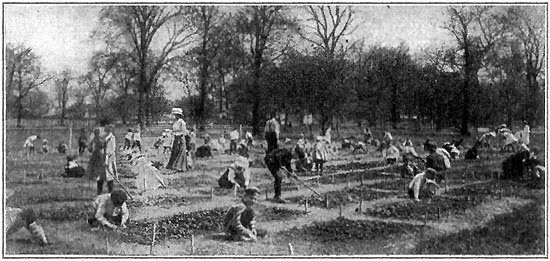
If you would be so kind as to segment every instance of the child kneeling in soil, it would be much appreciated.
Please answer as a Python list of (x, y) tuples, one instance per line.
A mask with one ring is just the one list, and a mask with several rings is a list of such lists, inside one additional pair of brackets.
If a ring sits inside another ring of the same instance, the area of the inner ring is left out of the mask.
[(67, 156), (67, 163), (65, 167), (65, 177), (83, 177), (86, 173), (85, 169), (81, 166), (77, 160), (76, 156), (72, 155), (68, 155), (70, 156)]
[(114, 230), (118, 227), (122, 228), (126, 228), (126, 223), (129, 217), (129, 212), (126, 203), (127, 199), (127, 195), (123, 191), (119, 190), (113, 190), (111, 193), (99, 195), (96, 199), (93, 204), (94, 208), (96, 209), (94, 217), (88, 219), (88, 224), (93, 227), (97, 229), (100, 225), (105, 226)]
[(249, 184), (250, 180), (250, 176), (248, 156), (248, 150), (246, 144), (240, 144), (238, 151), (239, 156), (235, 160), (225, 171), (223, 175), (218, 179), (218, 184), (221, 188), (230, 189), (236, 186), (243, 188), (246, 188)]
[[(23, 210), (19, 208), (6, 207), (5, 218), (5, 234), (6, 238), (10, 237), (11, 235), (15, 233), (23, 227), (24, 227), (29, 231), (32, 236), (33, 241), (37, 242), (42, 246), (48, 244), (48, 240), (42, 227), (36, 223), (36, 215), (33, 209), (28, 208)], [(8, 198), (14, 194), (14, 191), (7, 189), (6, 192), (6, 198)]]
[(408, 186), (408, 193), (411, 198), (418, 202), (419, 201), (419, 197), (426, 198), (433, 196), (435, 194), (435, 190), (438, 186), (435, 181), (436, 175), (436, 171), (431, 168), (427, 168), (425, 172), (420, 173), (415, 176)]
[(255, 203), (260, 192), (258, 188), (254, 187), (251, 187), (245, 190), (245, 194), (242, 199), (242, 203), (231, 207), (224, 217), (224, 230), (229, 240), (240, 241), (257, 241), (257, 237), (265, 237), (267, 234), (266, 230), (256, 229), (255, 224), (255, 210), (252, 208)]

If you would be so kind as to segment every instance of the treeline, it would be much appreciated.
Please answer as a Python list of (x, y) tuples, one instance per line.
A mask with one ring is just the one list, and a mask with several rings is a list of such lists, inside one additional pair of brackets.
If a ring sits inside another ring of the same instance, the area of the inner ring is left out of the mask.
[[(446, 29), (455, 41), (439, 48), (426, 49), (419, 53), (412, 53), (404, 42), (396, 47), (366, 44), (370, 39), (351, 40), (350, 36), (359, 25), (354, 6), (259, 6), (233, 7), (212, 6), (109, 6), (101, 9), (99, 23), (92, 37), (104, 43), (104, 49), (95, 53), (89, 62), (90, 71), (81, 76), (69, 71), (52, 74), (44, 73), (39, 60), (29, 47), (7, 45), (7, 107), (9, 115), (19, 119), (43, 116), (50, 108), (55, 108), (61, 123), (68, 118), (112, 116), (124, 123), (146, 124), (157, 121), (173, 106), (183, 107), (187, 119), (202, 124), (220, 117), (228, 121), (251, 125), (257, 134), (270, 113), (298, 118), (310, 113), (322, 128), (345, 121), (395, 128), (402, 118), (417, 119), (417, 124), (434, 121), (436, 128), (455, 127), (466, 135), (469, 127), (526, 120), (532, 125), (544, 124), (544, 89), (543, 66), (545, 59), (545, 37), (544, 8), (535, 6), (451, 6), (447, 8), (445, 22), (440, 26)], [(55, 105), (37, 87), (49, 81), (54, 82), (56, 93)], [(176, 89), (182, 98), (174, 102), (166, 100), (166, 85)]]

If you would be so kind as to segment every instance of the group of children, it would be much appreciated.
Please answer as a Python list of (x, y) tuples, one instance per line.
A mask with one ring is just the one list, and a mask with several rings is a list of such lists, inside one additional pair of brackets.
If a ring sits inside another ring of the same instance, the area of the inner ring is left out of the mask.
[(128, 129), (128, 131), (126, 135), (125, 136), (125, 142), (123, 148), (125, 150), (137, 148), (140, 152), (142, 151), (141, 136), (141, 132), (139, 127), (135, 129)]

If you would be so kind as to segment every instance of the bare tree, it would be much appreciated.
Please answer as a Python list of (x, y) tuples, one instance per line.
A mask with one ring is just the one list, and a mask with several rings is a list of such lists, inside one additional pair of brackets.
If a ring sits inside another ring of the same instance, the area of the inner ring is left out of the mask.
[(506, 23), (502, 23), (501, 18), (496, 12), (492, 12), (494, 7), (484, 6), (460, 6), (458, 7), (448, 7), (447, 12), (449, 19), (445, 23), (443, 28), (451, 32), (457, 41), (458, 47), (462, 54), (463, 61), (462, 68), (464, 76), (464, 81), (462, 85), (462, 111), (460, 131), (464, 136), (469, 134), (468, 126), (470, 119), (470, 96), (473, 88), (479, 87), (478, 73), (482, 66), (485, 55), (493, 48), (497, 45), (498, 41), (503, 37), (507, 29)]
[(22, 45), (15, 46), (8, 42), (6, 50), (6, 71), (7, 75), (6, 80), (6, 88), (9, 94), (13, 89), (14, 76), (17, 69), (21, 64), (22, 57), (28, 55), (33, 50), (30, 48), (28, 48)]
[(263, 67), (271, 58), (271, 61), (278, 59), (285, 51), (289, 47), (291, 42), (288, 36), (290, 32), (296, 30), (296, 21), (287, 16), (288, 10), (281, 6), (250, 6), (243, 9), (237, 16), (237, 27), (241, 37), (240, 42), (245, 46), (249, 53), (248, 58), (252, 73), (252, 85), (251, 90), (255, 99), (251, 101), (252, 105), (252, 125), (254, 134), (259, 134), (261, 117), (260, 114), (260, 80), (262, 76)]
[[(25, 114), (25, 106), (38, 106), (38, 104), (25, 104), (25, 99), (30, 99), (29, 95), (32, 95), (33, 91), (52, 78), (44, 72), (38, 57), (32, 52), (32, 49), (21, 45), (15, 48), (11, 48), (8, 45), (8, 61), (7, 68), (8, 77), (7, 81), (8, 93), (8, 111), (14, 112), (17, 118), (17, 127), (22, 127), (21, 122)], [(41, 101), (45, 99), (40, 99)]]
[(354, 20), (354, 12), (351, 6), (344, 7), (338, 6), (319, 6), (308, 6), (304, 8), (310, 17), (306, 21), (313, 23), (305, 25), (307, 29), (311, 30), (313, 35), (309, 36), (306, 32), (300, 32), (300, 36), (309, 42), (314, 46), (322, 49), (326, 56), (334, 56), (339, 44), (344, 54), (351, 45), (347, 39), (345, 40), (346, 46), (342, 42), (344, 37), (352, 33), (357, 27), (351, 27)]
[(87, 86), (89, 90), (92, 95), (94, 102), (94, 111), (96, 119), (103, 116), (101, 113), (101, 105), (104, 100), (109, 89), (111, 88), (113, 79), (110, 73), (114, 68), (117, 61), (117, 57), (112, 54), (101, 51), (95, 53), (92, 57), (90, 63), (92, 70), (85, 75), (79, 78), (79, 82)]
[(60, 122), (61, 126), (65, 126), (64, 120), (66, 119), (67, 103), (69, 99), (69, 95), (71, 90), (69, 84), (70, 79), (71, 81), (71, 76), (69, 71), (65, 69), (58, 77), (55, 81), (55, 89), (58, 106), (60, 113)]
[[(138, 98), (138, 121), (140, 125), (144, 125), (144, 100), (148, 95), (159, 74), (163, 68), (173, 57), (173, 53), (186, 47), (193, 41), (196, 34), (196, 30), (193, 25), (194, 14), (192, 8), (180, 6), (156, 6), (141, 5), (137, 6), (115, 6), (102, 9), (99, 21), (104, 25), (102, 29), (104, 33), (97, 33), (108, 43), (119, 41), (123, 48), (128, 48), (131, 56), (137, 66)], [(155, 40), (160, 42), (160, 51), (155, 52), (152, 47)], [(165, 29), (164, 34), (160, 33), (161, 29)]]
[(198, 9), (198, 15), (197, 26), (200, 37), (200, 45), (197, 50), (197, 53), (199, 65), (199, 98), (196, 110), (199, 122), (203, 123), (205, 119), (206, 107), (205, 109), (207, 96), (210, 91), (208, 87), (208, 83), (210, 74), (210, 68), (215, 57), (218, 53), (220, 46), (220, 41), (217, 40), (221, 32), (219, 26), (223, 18), (223, 16), (218, 7), (214, 6), (200, 6)]
[(544, 36), (546, 32), (544, 15), (539, 8), (539, 14), (536, 7), (530, 7), (525, 6), (521, 7), (510, 7), (511, 16), (510, 23), (513, 28), (515, 37), (518, 37), (523, 45), (523, 49), (525, 60), (525, 74), (528, 87), (533, 99), (530, 101), (531, 112), (528, 119), (530, 124), (534, 125), (535, 121), (539, 119), (539, 107), (542, 100), (537, 98), (541, 96), (541, 92), (537, 79), (543, 68), (545, 59), (545, 44), (546, 40)]

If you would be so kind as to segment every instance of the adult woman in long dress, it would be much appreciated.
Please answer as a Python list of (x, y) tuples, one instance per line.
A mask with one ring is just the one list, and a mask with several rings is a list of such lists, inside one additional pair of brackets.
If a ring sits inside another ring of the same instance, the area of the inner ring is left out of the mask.
[(173, 108), (171, 113), (175, 116), (176, 120), (173, 124), (173, 128), (172, 131), (174, 139), (172, 147), (171, 154), (169, 161), (166, 167), (168, 169), (172, 169), (181, 172), (185, 170), (187, 166), (186, 148), (185, 139), (184, 137), (187, 133), (186, 124), (183, 118), (183, 112), (181, 108)]

